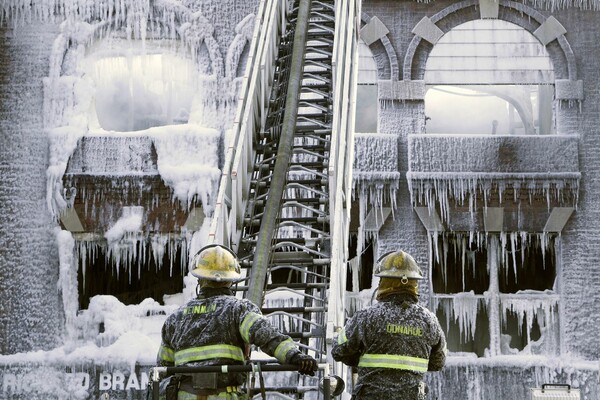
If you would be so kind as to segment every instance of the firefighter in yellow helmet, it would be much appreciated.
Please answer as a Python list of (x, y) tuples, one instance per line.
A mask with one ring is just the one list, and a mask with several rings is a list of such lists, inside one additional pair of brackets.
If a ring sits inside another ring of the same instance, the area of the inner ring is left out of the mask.
[(427, 398), (427, 390), (422, 378), (427, 371), (438, 371), (444, 367), (446, 356), (446, 340), (436, 315), (418, 303), (418, 281), (423, 279), (422, 271), (412, 257), (403, 251), (385, 253), (377, 262), (374, 274), (380, 278), (376, 299), (378, 303), (366, 309), (359, 311), (349, 320), (339, 334), (332, 348), (332, 356), (336, 360), (358, 369), (358, 378), (353, 390), (353, 400), (373, 399), (384, 400), (422, 400)]
[[(167, 318), (162, 328), (162, 340), (157, 357), (157, 364), (163, 366), (200, 366), (244, 364), (248, 357), (249, 344), (253, 344), (260, 347), (262, 351), (276, 358), (282, 363), (298, 365), (300, 374), (314, 375), (318, 361), (302, 352), (291, 338), (275, 329), (261, 313), (259, 308), (248, 300), (235, 298), (231, 289), (232, 284), (241, 278), (240, 266), (236, 256), (230, 249), (221, 245), (210, 245), (201, 249), (193, 258), (190, 267), (191, 274), (198, 279), (197, 296)], [(161, 397), (168, 399), (189, 400), (246, 399), (240, 388), (247, 376), (243, 373), (207, 373), (195, 378), (190, 375), (177, 375), (161, 384)]]

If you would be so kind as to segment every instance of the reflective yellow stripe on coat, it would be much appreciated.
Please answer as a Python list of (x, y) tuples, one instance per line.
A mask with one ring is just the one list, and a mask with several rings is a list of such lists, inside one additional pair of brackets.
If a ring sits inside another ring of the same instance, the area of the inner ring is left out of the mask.
[(289, 351), (293, 349), (296, 349), (297, 347), (296, 343), (291, 339), (287, 339), (283, 341), (275, 348), (274, 355), (280, 363), (285, 363), (286, 361), (286, 356)]
[(159, 351), (159, 356), (160, 360), (171, 363), (173, 363), (175, 359), (174, 356), (174, 350), (164, 345), (161, 345)]
[(338, 335), (337, 340), (337, 344), (340, 345), (346, 343), (348, 340), (346, 335), (345, 328), (342, 328)]
[(422, 358), (388, 354), (365, 354), (360, 357), (358, 367), (375, 368), (382, 368), (399, 369), (420, 372), (427, 372), (429, 360)]
[(244, 355), (242, 349), (236, 346), (223, 344), (219, 344), (215, 345), (212, 345), (196, 347), (178, 351), (174, 354), (175, 365), (181, 365), (190, 362), (218, 358), (227, 358), (239, 361), (244, 361)]
[(253, 312), (249, 312), (246, 316), (242, 322), (239, 329), (241, 335), (243, 339), (246, 343), (249, 343), (250, 330), (256, 321), (260, 320), (262, 317), (262, 315)]

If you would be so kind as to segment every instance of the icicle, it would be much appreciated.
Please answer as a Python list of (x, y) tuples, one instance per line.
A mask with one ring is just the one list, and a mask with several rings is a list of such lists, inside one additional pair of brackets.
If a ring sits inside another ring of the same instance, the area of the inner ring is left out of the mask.
[[(558, 296), (552, 296), (537, 297), (527, 292), (517, 297), (513, 295), (509, 295), (501, 296), (501, 305), (506, 317), (510, 311), (517, 315), (519, 333), (526, 335), (527, 343), (531, 342), (530, 333), (536, 318), (543, 327), (550, 327), (555, 324), (558, 305)], [(525, 325), (522, 324), (525, 320)], [(547, 332), (548, 336), (551, 333)]]
[(75, 242), (71, 233), (67, 231), (56, 229), (56, 238), (59, 250), (59, 273), (58, 288), (62, 295), (63, 307), (64, 311), (67, 334), (70, 339), (75, 339), (76, 331), (75, 320), (79, 306), (79, 302), (77, 278), (77, 265), (74, 253)]
[(478, 307), (479, 307), (480, 297), (475, 296), (474, 291), (460, 293), (453, 295), (452, 307), (452, 314), (459, 327), (461, 337), (467, 339), (474, 339), (476, 327)]

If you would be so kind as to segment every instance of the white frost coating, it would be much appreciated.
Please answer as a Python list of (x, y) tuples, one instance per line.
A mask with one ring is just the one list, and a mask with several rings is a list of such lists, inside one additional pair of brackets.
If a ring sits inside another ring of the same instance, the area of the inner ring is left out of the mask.
[[(141, 136), (146, 136), (152, 139), (157, 151), (157, 163), (158, 171), (165, 183), (173, 189), (173, 196), (183, 204), (184, 208), (192, 206), (194, 200), (201, 201), (204, 208), (204, 212), (208, 214), (211, 210), (211, 197), (216, 190), (220, 173), (218, 165), (219, 159), (219, 144), (220, 136), (217, 130), (190, 124), (151, 128), (145, 131), (131, 132), (126, 135), (130, 137)], [(48, 170), (49, 181), (48, 186), (54, 190), (49, 192), (47, 200), (49, 205), (56, 215), (68, 205), (62, 192), (58, 192), (58, 188), (62, 188), (62, 178), (71, 150), (65, 151), (70, 146), (74, 149), (79, 132), (71, 128), (65, 127), (52, 130), (51, 141), (51, 159), (56, 165), (50, 166)], [(94, 136), (112, 136), (115, 134), (101, 130), (96, 130), (89, 133)], [(103, 163), (103, 159), (95, 160), (88, 158), (86, 162), (92, 167), (94, 162)], [(98, 166), (99, 170), (104, 171), (106, 167)], [(85, 200), (86, 193), (79, 193)], [(58, 162), (58, 156), (66, 156)], [(90, 193), (86, 196), (94, 196), (98, 193)], [(123, 165), (123, 171), (129, 166)], [(127, 161), (127, 157), (122, 160)]]
[[(112, 24), (123, 27), (131, 37), (138, 38), (144, 37), (147, 22), (150, 15), (156, 14), (157, 19), (167, 22), (173, 19), (175, 15), (181, 16), (188, 12), (186, 8), (174, 0), (158, 0), (151, 3), (147, 0), (120, 1), (116, 0), (107, 1), (85, 0), (36, 0), (32, 1), (22, 0), (13, 0), (0, 2), (0, 22), (6, 20), (22, 24), (33, 20), (48, 21), (53, 20), (59, 16), (68, 19), (81, 19), (92, 20), (96, 19), (111, 20)], [(584, 10), (600, 10), (600, 0), (527, 0), (532, 6), (554, 11), (559, 9), (578, 8)], [(428, 3), (433, 0), (414, 0), (423, 3)], [(153, 31), (159, 30), (156, 26)]]
[(562, 9), (571, 8), (579, 8), (585, 10), (600, 10), (600, 0), (528, 0), (534, 7), (538, 7), (553, 11)]
[(208, 236), (211, 222), (211, 218), (205, 218), (203, 222), (202, 226), (199, 231), (194, 232), (190, 241), (189, 248), (189, 261), (191, 261), (194, 255), (203, 247), (208, 244)]
[(473, 291), (466, 293), (461, 293), (455, 296), (454, 297), (452, 314), (459, 325), (461, 334), (464, 338), (469, 337), (474, 339), (475, 333), (477, 314), (478, 306), (481, 298), (474, 295)]
[(442, 307), (447, 318), (447, 322), (446, 331), (449, 331), (451, 318), (456, 322), (459, 328), (460, 336), (466, 340), (475, 339), (477, 316), (479, 305), (485, 299), (480, 295), (475, 295), (473, 291), (468, 292), (458, 293), (449, 298), (434, 297), (432, 308), (435, 310)]
[[(161, 257), (154, 260), (158, 269), (163, 268), (164, 255), (168, 247), (164, 245), (168, 242), (170, 276), (174, 276), (173, 274), (177, 253), (187, 254), (187, 246), (192, 234), (188, 232), (178, 237), (168, 234), (155, 234), (145, 237), (138, 232), (130, 230), (135, 222), (132, 218), (131, 222), (123, 222), (123, 225), (111, 233), (114, 237), (114, 241), (110, 243), (102, 241), (100, 237), (93, 236), (88, 239), (84, 239), (76, 241), (76, 247), (79, 263), (84, 281), (89, 268), (87, 264), (88, 260), (95, 260), (100, 253), (106, 258), (106, 262), (110, 265), (110, 260), (114, 261), (117, 276), (123, 271), (127, 272), (131, 281), (134, 271), (139, 278), (141, 275), (141, 267), (148, 262), (147, 257)], [(187, 270), (188, 261), (186, 257), (180, 257), (181, 271)], [(118, 233), (123, 233), (122, 237), (118, 238)], [(137, 271), (132, 268), (137, 266)]]
[(110, 245), (111, 245), (119, 241), (129, 234), (139, 231), (141, 227), (144, 211), (143, 207), (123, 207), (123, 214), (120, 219), (115, 222), (115, 223), (104, 235)]
[(75, 324), (75, 320), (79, 306), (78, 288), (77, 279), (77, 264), (74, 255), (74, 251), (75, 243), (71, 233), (67, 231), (56, 228), (56, 236), (59, 252), (59, 271), (58, 290), (62, 295), (62, 299), (64, 311), (66, 332), (68, 338), (73, 339), (76, 333)]
[(90, 299), (90, 307), (76, 316), (74, 322), (81, 336), (67, 340), (63, 346), (47, 351), (40, 351), (10, 355), (0, 355), (0, 365), (47, 364), (76, 366), (91, 363), (97, 365), (128, 365), (132, 371), (137, 363), (152, 365), (156, 362), (156, 356), (160, 342), (160, 332), (166, 316), (173, 312), (180, 304), (162, 306), (152, 299), (147, 299), (138, 305), (124, 305), (112, 296), (95, 296)]
[(47, 187), (46, 200), (48, 209), (54, 217), (58, 217), (61, 213), (68, 205), (62, 192), (63, 191), (62, 178), (66, 169), (69, 158), (73, 151), (76, 149), (78, 140), (83, 134), (81, 128), (66, 126), (59, 128), (55, 128), (49, 131), (49, 166), (46, 173), (47, 177)]
[[(552, 341), (552, 332), (553, 328), (557, 322), (558, 305), (559, 297), (550, 291), (543, 292), (531, 291), (522, 291), (514, 295), (500, 295), (500, 301), (503, 312), (507, 317), (509, 312), (515, 313), (518, 318), (518, 328), (520, 333), (525, 335), (527, 339), (527, 343), (531, 344), (530, 332), (536, 319), (542, 331), (542, 339)], [(525, 348), (524, 352), (529, 353), (533, 350), (531, 345)], [(550, 342), (550, 346), (558, 344)], [(525, 326), (522, 325), (525, 320)]]
[(368, 203), (377, 208), (381, 208), (385, 202), (391, 204), (393, 210), (396, 208), (396, 195), (401, 177), (400, 172), (389, 172), (385, 173), (379, 172), (359, 172), (353, 174), (353, 197), (358, 198), (366, 197)]
[[(127, 267), (131, 267), (136, 256), (138, 256), (138, 268), (142, 265), (139, 255), (145, 256), (145, 242), (140, 242), (142, 249), (141, 254), (136, 254), (138, 247), (137, 239), (134, 235), (141, 230), (144, 208), (139, 207), (123, 207), (123, 214), (108, 231), (104, 235), (108, 244), (108, 255), (116, 260), (117, 276), (119, 275), (120, 267), (123, 262)], [(131, 282), (132, 272), (132, 268), (128, 268)], [(142, 272), (138, 270), (138, 277)]]
[(64, 58), (68, 47), (68, 43), (71, 39), (76, 43), (84, 40), (91, 32), (88, 24), (72, 24), (65, 22), (61, 27), (62, 32), (54, 42), (50, 58), (49, 78), (44, 79), (44, 125), (48, 128), (49, 144), (49, 166), (47, 170), (47, 192), (46, 197), (48, 208), (53, 216), (57, 218), (67, 205), (62, 193), (62, 177), (66, 169), (69, 158), (77, 146), (78, 140), (87, 132), (88, 126), (87, 115), (93, 99), (92, 90), (88, 82), (72, 76), (60, 76)]
[[(134, 48), (135, 42), (112, 38), (112, 32), (126, 31), (127, 38), (142, 39), (142, 53), (144, 55), (146, 31), (150, 29), (153, 37), (159, 38), (166, 34), (175, 38), (177, 29), (185, 45), (199, 68), (195, 76), (196, 94), (189, 115), (188, 132), (194, 131), (200, 126), (211, 126), (221, 131), (231, 124), (236, 106), (235, 97), (240, 86), (233, 75), (223, 81), (224, 61), (214, 36), (214, 27), (199, 13), (193, 13), (176, 1), (157, 1), (151, 5), (146, 1), (139, 0), (125, 2), (104, 2), (100, 5), (89, 1), (69, 1), (61, 2), (63, 8), (50, 8), (42, 14), (63, 12), (67, 19), (61, 26), (61, 33), (55, 41), (50, 59), (50, 75), (45, 81), (44, 107), (45, 111), (45, 125), (51, 129), (50, 162), (48, 170), (47, 201), (49, 210), (57, 218), (68, 205), (62, 193), (62, 179), (69, 159), (76, 147), (79, 138), (89, 133), (89, 127), (98, 128), (98, 122), (94, 107), (96, 91), (83, 62), (91, 52), (90, 60), (97, 56), (114, 57), (139, 53), (140, 49)], [(165, 160), (165, 152), (159, 153), (161, 174), (168, 185), (172, 185), (177, 198), (188, 205), (196, 195), (207, 207), (209, 196), (216, 180), (206, 176), (218, 177), (218, 151), (214, 152), (215, 161), (211, 162), (205, 174), (198, 173), (199, 160)], [(234, 74), (242, 51), (251, 35), (254, 18), (250, 15), (238, 24), (236, 45), (231, 47), (228, 56), (230, 70)], [(94, 53), (93, 42), (98, 35), (105, 37), (109, 45), (114, 43), (116, 48)], [(182, 133), (180, 128), (169, 128), (171, 138), (180, 134), (179, 143), (188, 144), (190, 136)], [(156, 147), (168, 147), (167, 140), (157, 136), (155, 142)], [(161, 48), (157, 50), (170, 54), (177, 50), (177, 41), (171, 48)], [(163, 63), (163, 74), (169, 74), (168, 65)], [(106, 82), (95, 82), (96, 86), (106, 87)], [(16, 11), (19, 7), (10, 8), (4, 5), (4, 10)], [(109, 21), (93, 25), (87, 21)], [(214, 142), (218, 142), (220, 136), (215, 131)], [(40, 11), (41, 3), (37, 3), (33, 9)], [(174, 79), (180, 76), (164, 76), (165, 79)], [(192, 146), (178, 151), (198, 149)]]
[(247, 43), (249, 43), (252, 39), (254, 28), (255, 14), (250, 14), (241, 21), (235, 27), (236, 36), (229, 46), (225, 66), (225, 77), (232, 78), (236, 77), (237, 68), (239, 64), (240, 57)]
[(223, 58), (220, 51), (218, 43), (213, 37), (214, 31), (214, 27), (210, 23), (199, 11), (190, 15), (190, 21), (181, 25), (178, 30), (186, 47), (191, 55), (194, 61), (199, 61), (198, 56), (201, 50), (202, 45), (206, 46), (211, 64), (206, 65), (207, 70), (205, 72), (209, 73), (215, 77), (219, 77), (223, 76), (224, 72)]
[(358, 248), (358, 254), (361, 253), (367, 240), (378, 236), (378, 232), (364, 230), (366, 215), (370, 209), (376, 209), (376, 215), (383, 215), (383, 207), (389, 205), (392, 211), (392, 218), (394, 218), (394, 212), (397, 206), (396, 202), (400, 179), (400, 172), (395, 172), (383, 173), (379, 172), (373, 173), (353, 172), (353, 188), (352, 193), (353, 199), (359, 199), (359, 227), (357, 244)]
[(153, 139), (157, 152), (158, 158), (157, 165), (161, 176), (167, 185), (173, 188), (174, 196), (189, 207), (195, 198), (201, 199), (205, 214), (210, 214), (213, 205), (209, 198), (212, 194), (216, 193), (220, 171), (218, 167), (219, 157), (218, 150), (220, 135), (217, 130), (206, 128), (191, 124), (151, 128), (147, 132)]

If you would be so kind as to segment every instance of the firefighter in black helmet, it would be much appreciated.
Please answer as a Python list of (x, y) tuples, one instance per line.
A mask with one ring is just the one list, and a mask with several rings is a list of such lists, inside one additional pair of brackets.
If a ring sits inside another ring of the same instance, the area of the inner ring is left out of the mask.
[[(275, 329), (261, 313), (259, 308), (249, 301), (236, 298), (230, 288), (233, 283), (241, 278), (240, 267), (237, 258), (231, 250), (222, 245), (209, 245), (200, 250), (194, 257), (190, 266), (191, 274), (198, 279), (197, 297), (176, 311), (167, 318), (162, 328), (162, 341), (157, 358), (157, 363), (162, 366), (200, 366), (244, 364), (248, 357), (249, 344), (258, 345), (262, 351), (276, 358), (282, 363), (298, 365), (300, 374), (313, 375), (317, 368), (317, 360), (301, 352), (293, 340)], [(246, 375), (242, 373), (215, 374), (196, 376), (176, 376), (168, 385), (166, 392), (166, 399), (188, 400), (213, 399), (234, 400), (247, 398), (240, 390), (240, 385), (245, 381)]]
[(423, 381), (424, 372), (441, 370), (445, 363), (447, 350), (445, 336), (435, 315), (424, 307), (418, 304), (418, 280), (423, 278), (421, 270), (410, 255), (402, 251), (386, 253), (378, 260), (375, 270), (375, 275), (381, 278), (377, 292), (378, 303), (366, 309), (357, 312), (346, 324), (339, 334), (332, 348), (332, 356), (336, 360), (358, 369), (358, 378), (352, 394), (354, 400), (370, 399), (385, 400), (419, 400), (426, 399), (426, 387)]

